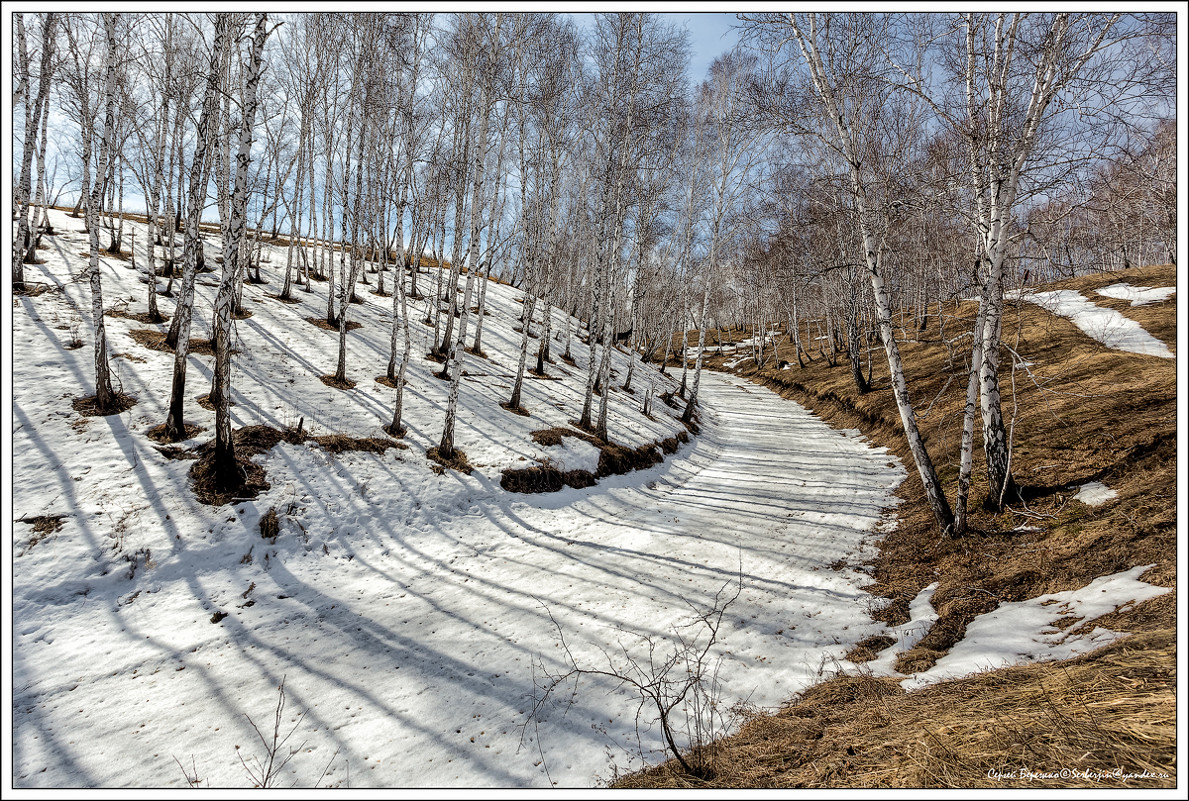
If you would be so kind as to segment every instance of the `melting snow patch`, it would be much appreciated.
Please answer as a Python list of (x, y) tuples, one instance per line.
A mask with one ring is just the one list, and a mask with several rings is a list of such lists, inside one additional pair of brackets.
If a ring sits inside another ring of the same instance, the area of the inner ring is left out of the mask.
[(906, 623), (889, 628), (888, 635), (897, 639), (894, 644), (881, 652), (877, 658), (866, 665), (875, 675), (892, 675), (896, 673), (894, 666), (898, 655), (915, 647), (937, 621), (938, 615), (931, 602), (932, 596), (939, 584), (935, 582), (920, 591), (910, 604), (909, 616), (910, 620)]
[[(929, 670), (912, 676), (900, 683), (907, 690), (915, 689), (943, 680), (961, 677), (988, 670), (1038, 661), (1066, 659), (1110, 643), (1124, 635), (1101, 627), (1086, 631), (1087, 623), (1127, 605), (1137, 604), (1168, 592), (1169, 588), (1157, 587), (1139, 580), (1139, 576), (1154, 565), (1144, 565), (1111, 576), (1099, 577), (1081, 589), (1046, 595), (1020, 602), (1004, 603), (991, 612), (978, 616), (968, 625), (965, 638), (958, 643)], [(1071, 622), (1064, 629), (1055, 624), (1062, 621)]]
[(1091, 337), (1111, 348), (1141, 354), (1171, 359), (1175, 357), (1164, 343), (1152, 336), (1135, 321), (1125, 317), (1116, 310), (1097, 306), (1073, 290), (1057, 290), (1044, 292), (1033, 292), (1024, 297), (1055, 314), (1069, 318), (1078, 328)]
[(1117, 283), (1098, 290), (1098, 294), (1107, 297), (1130, 301), (1131, 306), (1137, 306), (1146, 305), (1167, 300), (1176, 291), (1176, 287), (1160, 287), (1156, 288), (1135, 286), (1125, 283)]
[(597, 472), (599, 460), (601, 453), (600, 449), (586, 441), (571, 437), (564, 437), (560, 445), (552, 446), (547, 449), (548, 457), (558, 469), (563, 471), (578, 470), (584, 470), (593, 473)]
[(1114, 490), (1107, 487), (1100, 482), (1091, 482), (1081, 485), (1080, 491), (1072, 498), (1084, 503), (1089, 506), (1096, 506), (1106, 502), (1116, 497), (1118, 493)]

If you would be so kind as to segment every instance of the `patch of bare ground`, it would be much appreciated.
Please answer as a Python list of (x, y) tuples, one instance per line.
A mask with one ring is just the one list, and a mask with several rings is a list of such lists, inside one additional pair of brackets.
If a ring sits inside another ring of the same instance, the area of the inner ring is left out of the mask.
[(604, 441), (592, 433), (581, 430), (574, 422), (575, 428), (556, 427), (531, 432), (533, 441), (545, 447), (560, 445), (565, 437), (572, 437), (587, 442), (600, 450), (597, 471), (573, 470), (563, 471), (547, 459), (540, 464), (525, 468), (508, 468), (501, 473), (501, 487), (507, 491), (525, 493), (556, 492), (567, 486), (580, 489), (596, 484), (598, 478), (626, 473), (650, 467), (663, 461), (665, 455), (675, 453), (680, 444), (690, 441), (687, 433), (682, 431), (677, 436), (632, 448)]
[(379, 437), (356, 438), (341, 434), (334, 434), (330, 435), (307, 436), (306, 440), (315, 442), (330, 453), (336, 454), (353, 451), (382, 454), (391, 448), (403, 450), (408, 448), (407, 444), (390, 439)]
[[(232, 435), (235, 446), (236, 470), (226, 473), (219, 471), (215, 464), (214, 439), (196, 448), (197, 458), (189, 472), (191, 486), (197, 500), (204, 504), (217, 506), (241, 500), (250, 500), (272, 487), (267, 480), (264, 467), (252, 461), (252, 456), (266, 451), (282, 439), (278, 430), (265, 426), (252, 426), (237, 430)], [(266, 429), (279, 435), (269, 444), (260, 444), (265, 440), (271, 439), (271, 435), (249, 429)]]
[[(883, 537), (867, 591), (891, 601), (876, 617), (891, 625), (907, 622), (909, 602), (932, 580), (940, 582), (932, 600), (940, 618), (923, 640), (897, 660), (899, 671), (925, 671), (961, 639), (973, 618), (1006, 603), (1084, 587), (1095, 578), (1151, 563), (1143, 581), (1176, 587), (1176, 361), (1110, 350), (1088, 338), (1069, 321), (1026, 301), (1007, 305), (1003, 325), (1005, 348), (1001, 380), (1004, 415), (1012, 429), (1012, 471), (1021, 489), (998, 514), (982, 506), (986, 491), (981, 441), (976, 434), (970, 534), (954, 540), (938, 535), (903, 434), (885, 365), (876, 350), (872, 392), (857, 393), (843, 354), (832, 368), (818, 353), (801, 369), (786, 336), (761, 370), (749, 359), (738, 372), (805, 406), (836, 428), (859, 428), (870, 440), (898, 455), (909, 475), (899, 489), (898, 526)], [(988, 780), (987, 771), (1023, 768), (1045, 773), (1065, 768), (1162, 772), (1174, 777), (1175, 601), (1172, 592), (1093, 622), (1133, 636), (1075, 661), (1002, 670), (906, 694), (885, 680), (844, 678), (826, 682), (771, 719), (759, 719), (721, 743), (720, 772), (710, 786), (895, 787), (1172, 787), (1175, 779), (1143, 779), (1117, 785), (1077, 776), (1014, 784)], [(955, 337), (971, 331), (977, 304), (953, 301), (930, 308), (926, 328), (919, 332), (910, 318), (897, 334), (926, 445), (951, 500), (956, 489), (966, 365)], [(1175, 285), (1175, 268), (1164, 266), (1068, 279), (1054, 288), (1075, 289), (1098, 304), (1094, 289), (1119, 282), (1148, 286)], [(688, 786), (669, 766), (624, 780), (623, 786)], [(1175, 332), (1175, 303), (1144, 306), (1149, 331)], [(1099, 507), (1072, 500), (1082, 484), (1099, 480), (1119, 494)], [(869, 662), (888, 641), (863, 641), (848, 656)], [(1148, 678), (1129, 684), (1128, 673)], [(857, 692), (856, 701), (833, 698)]]
[(144, 324), (157, 324), (168, 322), (170, 318), (168, 315), (159, 314), (155, 317), (147, 312), (129, 312), (126, 305), (118, 305), (107, 309), (104, 313), (104, 317), (128, 319)]
[(95, 395), (76, 398), (72, 403), (72, 408), (81, 415), (88, 417), (98, 417), (119, 414), (133, 407), (137, 402), (137, 398), (120, 392), (114, 392), (112, 400), (106, 408), (101, 408)]
[[(333, 325), (329, 324), (324, 317), (309, 317), (305, 319), (311, 324), (320, 329), (337, 333), (339, 332), (339, 327), (337, 324)], [(347, 331), (352, 331), (362, 327), (362, 323), (354, 320), (348, 320), (346, 324)]]
[(500, 402), (500, 407), (510, 412), (518, 415), (527, 417), (531, 416), (531, 412), (522, 406), (512, 407), (508, 402)]
[[(98, 257), (108, 259), (115, 259), (126, 262), (130, 262), (131, 258), (131, 254), (129, 251), (121, 250), (116, 254), (106, 249), (101, 249)], [(83, 260), (90, 260), (90, 251), (83, 251), (78, 254)]]
[[(174, 350), (166, 342), (167, 332), (150, 329), (132, 329), (127, 332), (136, 342), (151, 350), (173, 354)], [(188, 353), (196, 355), (213, 356), (213, 348), (210, 340), (201, 338), (191, 338)], [(240, 352), (233, 348), (230, 352), (234, 354)]]
[[(333, 455), (353, 451), (382, 454), (389, 449), (408, 449), (406, 444), (379, 437), (356, 438), (341, 434), (312, 435), (304, 431), (300, 425), (296, 428), (279, 429), (264, 425), (253, 425), (237, 429), (232, 433), (238, 470), (233, 476), (219, 475), (214, 466), (214, 439), (188, 449), (175, 445), (156, 449), (170, 459), (196, 459), (190, 471), (191, 485), (197, 499), (207, 505), (220, 505), (237, 500), (254, 498), (270, 487), (264, 467), (253, 461), (253, 457), (265, 453), (282, 441), (293, 445), (312, 441)], [(164, 426), (151, 430), (154, 439), (164, 442)], [(191, 426), (187, 426), (187, 435), (197, 434), (201, 429), (191, 432)]]
[(433, 446), (427, 450), (426, 457), (437, 464), (430, 467), (441, 476), (447, 468), (469, 475), (474, 469), (469, 463), (464, 452), (455, 447), (453, 457), (447, 458), (441, 455), (438, 446)]
[[(148, 429), (145, 433), (147, 437), (155, 442), (165, 445), (171, 444), (175, 441), (168, 436), (165, 424), (161, 424)], [(187, 423), (183, 425), (186, 440), (192, 439), (198, 436), (202, 432), (206, 430), (204, 427), (194, 424)]]
[(267, 513), (261, 517), (258, 526), (260, 531), (261, 537), (275, 543), (280, 532), (279, 520), (276, 511), (276, 507), (271, 507)]
[(266, 297), (276, 300), (280, 302), (293, 305), (302, 303), (303, 301), (296, 295), (291, 293), (289, 297), (282, 297), (280, 294), (266, 293)]
[(51, 535), (62, 529), (63, 515), (44, 515), (40, 516), (18, 518), (16, 522), (24, 523), (32, 527), (33, 533), (17, 555), (21, 556)]
[(12, 291), (14, 295), (20, 296), (35, 297), (52, 290), (61, 291), (59, 287), (46, 283), (27, 280), (19, 284), (14, 284)]
[[(209, 392), (198, 396), (195, 399), (199, 406), (208, 411), (214, 412), (215, 408), (214, 404), (211, 400)], [(237, 405), (233, 402), (229, 402), (229, 406)]]
[(329, 387), (344, 390), (354, 389), (358, 383), (349, 379), (338, 380), (334, 375), (327, 374), (319, 377), (322, 383)]

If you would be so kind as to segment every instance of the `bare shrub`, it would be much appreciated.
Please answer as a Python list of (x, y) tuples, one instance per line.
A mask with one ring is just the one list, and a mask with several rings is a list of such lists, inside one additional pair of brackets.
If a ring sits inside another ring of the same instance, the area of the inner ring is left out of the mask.
[(731, 582), (726, 583), (715, 594), (709, 608), (701, 609), (688, 601), (693, 617), (673, 626), (667, 638), (659, 639), (650, 635), (635, 635), (635, 647), (620, 641), (614, 653), (602, 648), (606, 667), (586, 667), (579, 664), (566, 638), (564, 629), (546, 606), (564, 659), (563, 671), (552, 670), (539, 658), (534, 665), (534, 681), (537, 691), (526, 724), (538, 722), (551, 705), (559, 704), (567, 710), (579, 703), (579, 688), (585, 678), (604, 677), (632, 690), (637, 698), (636, 733), (658, 722), (665, 748), (687, 775), (702, 781), (714, 778), (712, 760), (718, 740), (730, 733), (746, 714), (746, 704), (725, 704), (718, 675), (723, 656), (713, 654), (727, 609), (741, 595), (742, 579), (741, 573), (730, 595)]

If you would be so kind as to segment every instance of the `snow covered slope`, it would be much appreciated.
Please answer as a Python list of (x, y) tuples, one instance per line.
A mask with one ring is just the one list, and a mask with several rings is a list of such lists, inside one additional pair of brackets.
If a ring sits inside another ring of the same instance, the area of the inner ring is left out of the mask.
[[(186, 485), (191, 461), (167, 459), (144, 432), (165, 420), (172, 355), (142, 348), (127, 332), (149, 326), (116, 316), (106, 321), (118, 382), (138, 403), (120, 416), (84, 419), (71, 409), (71, 399), (93, 392), (88, 287), (71, 279), (82, 270), (85, 242), (78, 221), (54, 215), (59, 234), (27, 277), (61, 288), (13, 303), (13, 519), (43, 519), (13, 526), (13, 780), (17, 786), (183, 786), (193, 772), (212, 787), (251, 783), (239, 757), (261, 756), (262, 746), (245, 713), (268, 734), (282, 679), (297, 753), (279, 778), (285, 786), (585, 786), (661, 753), (658, 730), (636, 725), (636, 701), (608, 685), (583, 684), (573, 709), (550, 708), (525, 729), (542, 668), (564, 668), (553, 622), (561, 626), (577, 660), (591, 667), (622, 642), (635, 656), (641, 635), (669, 644), (673, 630), (723, 588), (742, 584), (716, 644), (724, 700), (775, 705), (828, 670), (855, 642), (884, 628), (870, 619), (863, 574), (843, 565), (868, 558), (904, 470), (882, 451), (825, 426), (798, 406), (737, 378), (704, 378), (704, 433), (659, 466), (549, 495), (513, 495), (499, 488), (500, 470), (546, 458), (589, 466), (591, 455), (575, 439), (547, 449), (531, 441), (530, 430), (565, 425), (580, 414), (583, 373), (559, 362), (548, 371), (564, 380), (525, 380), (526, 418), (502, 410), (515, 365), (517, 290), (491, 285), (484, 339), (488, 360), (467, 356), (457, 443), (477, 469), (472, 475), (431, 470), (423, 452), (439, 438), (446, 385), (431, 375), (432, 330), (416, 322), (413, 369), (406, 395), (407, 450), (332, 453), (313, 443), (279, 445), (260, 458), (272, 487), (254, 500), (217, 507), (199, 505)], [(237, 323), (233, 424), (293, 425), (304, 416), (306, 431), (377, 437), (390, 416), (393, 391), (375, 382), (387, 359), (391, 302), (359, 290), (366, 303), (350, 311), (364, 326), (349, 334), (348, 375), (359, 384), (349, 392), (326, 387), (317, 376), (333, 371), (337, 336), (304, 320), (324, 313), (324, 283), (292, 307), (267, 296), (280, 285), (246, 286), (245, 305), (254, 315)], [(612, 392), (611, 438), (628, 446), (652, 442), (684, 429), (659, 399), (649, 420), (638, 413), (641, 396)], [(143, 311), (145, 286), (126, 262), (103, 260), (106, 305)], [(192, 400), (209, 390), (210, 357), (190, 356), (188, 421), (211, 427), (213, 415)], [(205, 337), (215, 276), (200, 276), (195, 337)], [(262, 537), (258, 522), (272, 509), (280, 522), (276, 540)], [(646, 368), (635, 386), (672, 387)], [(589, 354), (576, 338), (573, 353), (582, 367)], [(68, 350), (76, 331), (87, 345)]]

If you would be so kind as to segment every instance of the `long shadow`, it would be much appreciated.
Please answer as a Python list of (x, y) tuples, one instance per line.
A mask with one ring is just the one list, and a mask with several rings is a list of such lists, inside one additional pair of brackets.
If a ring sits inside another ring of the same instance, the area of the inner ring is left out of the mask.
[[(493, 685), (486, 681), (471, 681), (483, 668), (453, 657), (443, 650), (428, 647), (422, 639), (406, 636), (344, 608), (341, 601), (300, 580), (280, 563), (275, 563), (271, 570), (276, 581), (309, 609), (308, 615), (333, 626), (334, 630), (349, 640), (352, 653), (366, 652), (395, 664), (395, 670), (405, 666), (420, 675), (422, 686), (437, 687), (443, 682), (458, 690), (438, 689), (439, 694), (457, 699), (460, 690), (476, 697), (491, 698)], [(292, 653), (281, 649), (257, 637), (254, 631), (237, 623), (232, 641), (245, 653), (251, 645), (328, 682), (345, 688), (374, 708), (429, 739), (435, 755), (466, 762), (479, 762), (484, 772), (503, 786), (517, 786), (522, 779), (502, 767), (496, 759), (476, 760), (475, 751), (462, 748), (460, 743), (448, 740), (443, 732), (433, 730), (429, 725), (404, 714), (362, 682), (354, 681), (320, 666), (311, 660), (296, 659)], [(512, 708), (519, 699), (532, 696), (536, 687), (514, 677), (502, 677), (500, 687), (504, 702)], [(314, 721), (328, 730), (338, 721), (326, 720), (311, 711)], [(294, 697), (298, 704), (312, 710), (313, 706), (296, 691)]]
[[(333, 474), (322, 474), (338, 487), (336, 508), (331, 509), (328, 502), (322, 501), (323, 493), (306, 484), (307, 494), (321, 502), (323, 515), (330, 519), (352, 519), (357, 525), (361, 518), (369, 518), (373, 521), (371, 531), (375, 532), (378, 518), (381, 532), (391, 538), (388, 542), (377, 540), (379, 546), (396, 544), (410, 555), (402, 561), (418, 575), (405, 580), (412, 581), (419, 577), (438, 581), (441, 575), (459, 571), (449, 563), (415, 544), (410, 538), (397, 536), (381, 515), (377, 518), (376, 509), (360, 500), (355, 492), (337, 480), (344, 474), (336, 470)], [(454, 587), (474, 595), (478, 601), (494, 600), (494, 596), (482, 596), (476, 588), (485, 587), (508, 596), (529, 599), (536, 598), (531, 592), (498, 584), (479, 573), (469, 572), (466, 581), (475, 587)], [(471, 548), (477, 557), (483, 554), (427, 517), (423, 521), (432, 528), (430, 532), (413, 527), (420, 535), (430, 534), (450, 546), (458, 548)], [(540, 570), (540, 564), (501, 557), (505, 563), (522, 565), (529, 573)], [(360, 563), (387, 579), (393, 580), (391, 576), (361, 558)], [(345, 543), (349, 557), (354, 558), (356, 553), (349, 543)], [(579, 607), (563, 602), (562, 607), (579, 611)], [(298, 476), (299, 467), (290, 461), (290, 469)], [(457, 521), (460, 529), (466, 529), (466, 521)], [(482, 627), (472, 623), (476, 631), (483, 631)], [(392, 479), (404, 486), (394, 474)], [(340, 504), (347, 507), (345, 512), (339, 508)]]

